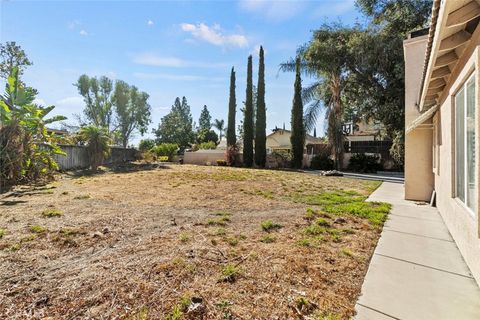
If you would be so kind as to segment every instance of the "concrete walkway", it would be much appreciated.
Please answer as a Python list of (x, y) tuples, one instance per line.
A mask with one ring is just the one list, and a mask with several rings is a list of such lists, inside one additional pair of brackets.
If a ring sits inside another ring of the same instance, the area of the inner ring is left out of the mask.
[(362, 293), (356, 305), (357, 315), (354, 319), (363, 320), (384, 320), (399, 319), (403, 320), (448, 319), (480, 319), (480, 291), (437, 210), (429, 206), (403, 200), (404, 189), (402, 184), (385, 182), (370, 196), (369, 201), (384, 201), (392, 204), (393, 208), (385, 225), (371, 261), (362, 289)]

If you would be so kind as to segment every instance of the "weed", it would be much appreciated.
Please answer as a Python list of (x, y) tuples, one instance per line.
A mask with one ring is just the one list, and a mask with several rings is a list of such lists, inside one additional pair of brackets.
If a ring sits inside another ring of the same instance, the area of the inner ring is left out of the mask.
[(10, 247), (9, 246), (7, 250), (11, 252), (14, 252), (20, 250), (21, 246), (21, 244), (19, 243), (15, 244), (12, 244)]
[(175, 305), (172, 309), (172, 310), (165, 318), (165, 320), (180, 320), (182, 317), (183, 313), (180, 306), (179, 305)]
[(144, 306), (142, 307), (141, 307), (139, 311), (138, 311), (136, 315), (131, 318), (128, 319), (131, 320), (148, 320), (148, 308)]
[(221, 227), (217, 227), (219, 228), (215, 228), (214, 230), (210, 230), (210, 234), (218, 236), (222, 236), (226, 234), (226, 232), (225, 228)]
[(67, 195), (70, 193), (68, 191), (64, 191), (60, 194), (63, 195)]
[(342, 319), (340, 315), (331, 313), (322, 312), (320, 313), (316, 313), (313, 318), (315, 320), (340, 320)]
[(36, 233), (43, 233), (47, 231), (47, 229), (39, 225), (33, 225), (29, 228), (31, 232)]
[(309, 235), (318, 235), (323, 234), (327, 231), (325, 227), (322, 227), (316, 224), (312, 224), (310, 225), (304, 229), (304, 232)]
[(62, 215), (63, 213), (60, 211), (56, 209), (45, 209), (42, 213), (43, 216), (46, 217), (57, 217)]
[(0, 239), (4, 237), (3, 236), (6, 234), (6, 230), (1, 228), (0, 229)]
[(235, 246), (239, 243), (239, 239), (236, 237), (227, 237), (226, 241), (229, 245), (234, 246)]
[(73, 199), (78, 200), (89, 199), (90, 197), (90, 195), (89, 194), (85, 194), (83, 195), (79, 195), (74, 197)]
[(355, 231), (349, 228), (344, 228), (346, 229), (342, 229), (341, 232), (345, 234), (355, 234)]
[(222, 216), (218, 218), (212, 218), (208, 220), (208, 225), (218, 225), (225, 226), (229, 221), (230, 223), (230, 218), (227, 216)]
[(297, 243), (300, 246), (307, 247), (311, 247), (312, 245), (311, 240), (307, 238), (303, 238), (305, 239), (298, 240)]
[(65, 236), (66, 237), (77, 235), (80, 232), (78, 231), (73, 229), (67, 228), (63, 229), (62, 229), (59, 231), (61, 235)]
[(341, 255), (343, 255), (349, 257), (354, 257), (355, 255), (350, 249), (346, 248), (342, 248), (340, 251)]
[(268, 234), (264, 236), (260, 239), (261, 242), (266, 243), (272, 243), (276, 241), (276, 238), (273, 236), (269, 234)]
[(240, 271), (240, 269), (235, 265), (231, 264), (227, 264), (222, 270), (223, 281), (232, 282), (234, 282)]
[(330, 223), (323, 218), (319, 218), (316, 220), (316, 224), (320, 226), (328, 228), (329, 226), (330, 228)]
[(283, 226), (279, 224), (274, 223), (272, 220), (266, 220), (261, 223), (261, 226), (264, 231), (269, 232), (273, 230), (282, 228)]
[(300, 297), (295, 300), (297, 308), (301, 310), (302, 309), (310, 305), (310, 303), (307, 298), (303, 297)]
[(36, 235), (32, 234), (30, 235), (28, 235), (21, 238), (20, 241), (22, 243), (28, 242), (32, 241), (36, 239)]
[(181, 233), (180, 236), (180, 241), (183, 242), (188, 242), (190, 239), (191, 238), (189, 234), (185, 233)]

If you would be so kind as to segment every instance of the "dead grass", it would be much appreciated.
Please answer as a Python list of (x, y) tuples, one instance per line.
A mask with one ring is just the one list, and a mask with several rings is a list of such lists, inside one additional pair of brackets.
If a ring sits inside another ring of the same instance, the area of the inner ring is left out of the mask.
[(347, 319), (352, 315), (366, 270), (389, 206), (382, 204), (364, 204), (364, 199), (377, 187), (379, 183), (332, 177), (323, 177), (301, 173), (216, 167), (198, 167), (184, 165), (140, 171), (113, 172), (76, 178), (63, 177), (54, 185), (41, 190), (23, 187), (1, 196), (0, 230), (7, 230), (0, 239), (0, 318), (45, 318), (188, 319), (289, 319), (307, 317), (322, 319)]

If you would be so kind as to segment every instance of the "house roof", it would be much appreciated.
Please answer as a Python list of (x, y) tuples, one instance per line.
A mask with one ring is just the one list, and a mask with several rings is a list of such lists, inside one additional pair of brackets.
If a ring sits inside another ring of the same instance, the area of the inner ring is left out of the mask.
[[(276, 135), (277, 133), (280, 134), (286, 133), (287, 134), (291, 134), (291, 130), (281, 129), (275, 129), (271, 134), (267, 135), (267, 138)], [(313, 141), (318, 141), (318, 143), (321, 143), (323, 141), (322, 138), (314, 137), (308, 134), (306, 134), (306, 139)]]
[(424, 112), (438, 104), (445, 91), (448, 86), (448, 82), (451, 74), (461, 67), (458, 63), (468, 44), (472, 40), (472, 36), (478, 25), (480, 17), (480, 4), (475, 0), (433, 0), (432, 15), (425, 58), (423, 75), (419, 101), (419, 111)]

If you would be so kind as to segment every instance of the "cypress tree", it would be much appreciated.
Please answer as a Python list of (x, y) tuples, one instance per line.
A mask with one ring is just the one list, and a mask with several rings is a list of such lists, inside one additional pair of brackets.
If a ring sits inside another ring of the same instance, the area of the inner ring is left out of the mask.
[(236, 132), (235, 134), (236, 127), (235, 123), (236, 111), (236, 103), (235, 84), (236, 80), (234, 68), (233, 66), (231, 70), (230, 84), (229, 107), (228, 112), (227, 135), (226, 133), (227, 141), (227, 146), (236, 145)]
[(243, 150), (243, 159), (245, 167), (251, 167), (253, 164), (253, 100), (253, 94), (252, 71), (252, 57), (251, 54), (248, 58), (247, 73), (246, 98), (244, 114), (244, 119), (243, 126), (244, 124)]
[(255, 162), (257, 166), (261, 167), (265, 167), (266, 157), (266, 117), (265, 94), (265, 76), (264, 55), (264, 51), (261, 45), (259, 55), (259, 62), (258, 83), (257, 87), (256, 110), (255, 133)]
[(301, 95), (302, 85), (301, 87), (300, 64), (300, 58), (297, 58), (296, 63), (296, 75), (294, 87), (294, 95), (292, 108), (291, 121), (291, 126), (292, 130), (291, 134), (292, 156), (292, 167), (297, 169), (302, 167), (304, 146), (305, 140), (305, 131), (303, 117), (303, 104)]

